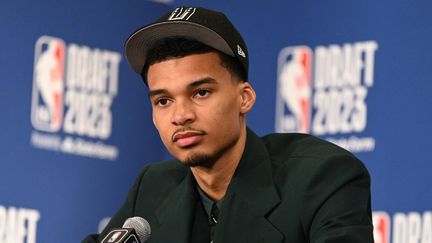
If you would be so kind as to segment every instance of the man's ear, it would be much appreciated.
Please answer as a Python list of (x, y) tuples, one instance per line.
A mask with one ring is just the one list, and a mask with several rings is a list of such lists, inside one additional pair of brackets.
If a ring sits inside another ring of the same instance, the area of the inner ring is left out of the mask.
[(256, 100), (256, 94), (253, 88), (248, 81), (241, 84), (241, 104), (240, 111), (242, 114), (246, 114), (253, 106)]

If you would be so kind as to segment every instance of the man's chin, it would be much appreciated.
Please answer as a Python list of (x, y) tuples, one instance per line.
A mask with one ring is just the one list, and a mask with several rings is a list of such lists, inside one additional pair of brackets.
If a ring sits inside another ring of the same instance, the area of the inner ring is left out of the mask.
[(213, 165), (215, 160), (214, 159), (212, 156), (205, 154), (193, 154), (182, 160), (180, 161), (185, 165), (191, 167), (205, 167), (209, 168)]

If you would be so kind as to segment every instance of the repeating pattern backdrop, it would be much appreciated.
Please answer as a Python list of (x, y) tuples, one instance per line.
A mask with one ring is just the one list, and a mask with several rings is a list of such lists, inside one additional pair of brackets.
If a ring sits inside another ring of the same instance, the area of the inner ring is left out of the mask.
[(432, 243), (432, 194), (430, 174), (432, 167), (429, 157), (431, 129), (431, 84), (432, 2), (424, 0), (371, 1), (250, 1), (182, 0), (161, 2), (130, 0), (125, 2), (113, 1), (55, 1), (51, 0), (31, 1), (19, 0), (1, 3), (0, 108), (0, 243), (78, 242), (87, 234), (96, 232), (117, 209), (142, 166), (169, 157), (152, 125), (150, 108), (145, 86), (129, 67), (123, 55), (123, 43), (130, 33), (177, 5), (196, 5), (216, 9), (226, 13), (243, 35), (248, 45), (250, 56), (250, 81), (257, 91), (258, 101), (248, 117), (249, 126), (261, 135), (273, 132), (307, 132), (336, 143), (352, 151), (366, 163), (372, 177), (372, 203), (374, 212), (375, 238), (377, 243)]

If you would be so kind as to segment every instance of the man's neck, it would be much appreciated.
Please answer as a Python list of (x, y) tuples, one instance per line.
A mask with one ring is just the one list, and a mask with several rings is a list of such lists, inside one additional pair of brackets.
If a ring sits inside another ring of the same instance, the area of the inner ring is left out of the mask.
[(200, 166), (190, 168), (198, 184), (202, 191), (206, 193), (209, 198), (216, 202), (220, 200), (224, 197), (235, 171), (239, 163), (243, 153), (245, 147), (246, 141), (246, 132), (240, 136), (239, 140), (233, 147), (217, 160), (211, 168), (200, 167)]

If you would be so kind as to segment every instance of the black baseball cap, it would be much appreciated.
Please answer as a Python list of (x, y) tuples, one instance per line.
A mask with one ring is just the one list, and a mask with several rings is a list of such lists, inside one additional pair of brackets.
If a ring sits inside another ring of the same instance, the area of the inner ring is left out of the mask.
[(153, 46), (157, 42), (162, 39), (173, 37), (180, 37), (197, 41), (209, 46), (223, 53), (236, 58), (240, 63), (244, 69), (246, 80), (248, 76), (248, 54), (247, 47), (241, 35), (231, 22), (223, 13), (199, 7), (177, 7), (177, 8), (165, 14), (153, 23), (140, 28), (136, 31), (126, 40), (125, 47), (125, 53), (127, 61), (135, 72), (141, 74), (147, 59), (147, 53)]

